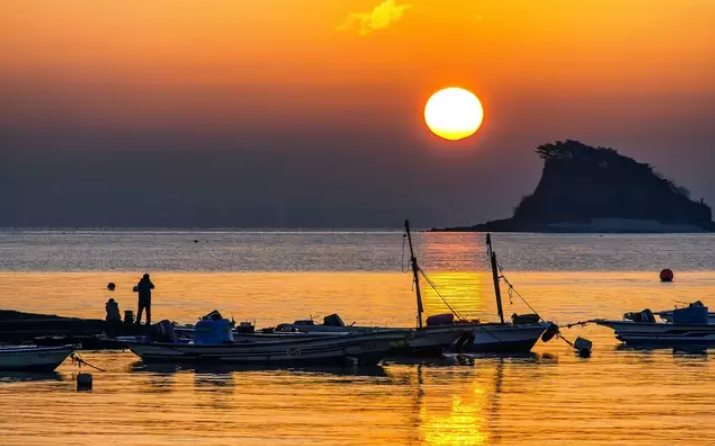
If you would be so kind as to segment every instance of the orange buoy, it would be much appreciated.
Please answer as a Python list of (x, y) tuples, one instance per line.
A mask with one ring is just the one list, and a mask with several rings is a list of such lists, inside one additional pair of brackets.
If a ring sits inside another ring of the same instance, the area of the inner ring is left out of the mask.
[(663, 282), (672, 282), (674, 278), (674, 274), (672, 270), (670, 269), (665, 269), (661, 271), (660, 276), (660, 280)]

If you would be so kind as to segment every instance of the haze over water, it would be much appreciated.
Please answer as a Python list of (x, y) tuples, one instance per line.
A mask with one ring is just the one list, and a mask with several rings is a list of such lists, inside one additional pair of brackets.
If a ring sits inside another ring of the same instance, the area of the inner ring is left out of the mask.
[[(202, 444), (509, 445), (714, 444), (711, 403), (715, 397), (715, 373), (706, 354), (622, 350), (609, 329), (590, 326), (564, 331), (571, 340), (580, 334), (594, 342), (593, 358), (579, 360), (561, 340), (538, 344), (532, 357), (476, 359), (475, 365), (398, 363), (362, 370), (199, 370), (144, 365), (129, 352), (83, 352), (84, 359), (108, 370), (94, 373), (94, 391), (77, 394), (73, 376), (78, 370), (67, 362), (52, 375), (0, 375), (0, 445), (146, 444), (151, 445)], [(402, 273), (403, 245), (401, 233), (61, 232), (0, 232), (0, 308), (103, 318), (105, 301), (112, 295), (123, 309), (134, 309), (136, 297), (130, 289), (145, 270), (157, 286), (153, 301), (153, 318), (190, 322), (216, 308), (239, 321), (250, 320), (264, 326), (338, 312), (347, 323), (413, 326), (415, 307), (410, 274)], [(567, 235), (497, 234), (493, 240), (508, 278), (542, 315), (561, 324), (599, 317), (620, 318), (625, 311), (657, 310), (696, 300), (715, 305), (714, 235)], [(461, 314), (486, 320), (497, 320), (482, 234), (414, 234), (420, 262), (440, 291)], [(438, 295), (423, 282), (427, 315), (448, 311)], [(504, 288), (505, 313), (530, 311), (514, 294), (512, 304)], [(657, 272), (666, 266), (676, 271), (675, 284), (660, 284)], [(104, 289), (109, 280), (119, 285), (113, 294)]]

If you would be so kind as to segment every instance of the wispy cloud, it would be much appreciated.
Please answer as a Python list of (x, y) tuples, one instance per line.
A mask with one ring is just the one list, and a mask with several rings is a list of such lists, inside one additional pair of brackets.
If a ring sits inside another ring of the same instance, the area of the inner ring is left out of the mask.
[(364, 36), (372, 32), (386, 28), (391, 24), (400, 20), (406, 10), (410, 8), (410, 4), (397, 5), (393, 0), (385, 0), (370, 12), (364, 13), (351, 13), (336, 29), (339, 31), (346, 31), (357, 30), (359, 35)]

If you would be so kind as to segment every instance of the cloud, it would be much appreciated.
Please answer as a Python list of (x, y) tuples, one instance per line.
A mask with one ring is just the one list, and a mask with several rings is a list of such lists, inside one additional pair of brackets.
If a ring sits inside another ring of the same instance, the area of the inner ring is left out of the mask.
[(359, 35), (364, 36), (372, 32), (386, 28), (392, 23), (399, 21), (402, 17), (404, 12), (412, 6), (408, 4), (398, 5), (392, 0), (386, 0), (374, 8), (371, 12), (365, 13), (350, 13), (346, 19), (336, 29), (342, 32), (357, 29)]

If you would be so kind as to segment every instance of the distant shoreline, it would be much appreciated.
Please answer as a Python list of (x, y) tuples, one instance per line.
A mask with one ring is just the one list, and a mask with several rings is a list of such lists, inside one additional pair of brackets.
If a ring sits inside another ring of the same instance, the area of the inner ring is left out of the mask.
[(541, 225), (523, 225), (515, 224), (511, 219), (495, 221), (480, 225), (445, 228), (432, 228), (428, 232), (510, 232), (514, 233), (585, 234), (704, 234), (713, 233), (696, 225), (678, 224), (669, 224), (651, 220), (621, 219), (596, 218), (587, 220), (552, 223)]

